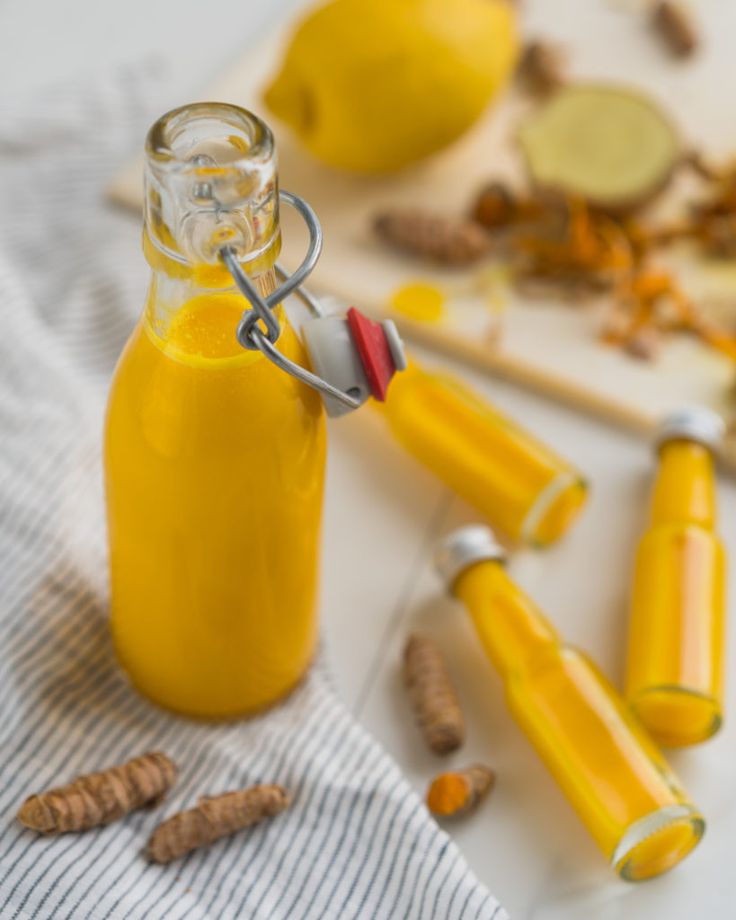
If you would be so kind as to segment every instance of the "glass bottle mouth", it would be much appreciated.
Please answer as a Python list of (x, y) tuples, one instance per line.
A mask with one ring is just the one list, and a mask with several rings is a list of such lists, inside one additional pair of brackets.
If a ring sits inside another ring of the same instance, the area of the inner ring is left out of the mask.
[(175, 169), (186, 169), (200, 156), (216, 158), (220, 166), (239, 166), (250, 168), (259, 161), (267, 165), (274, 158), (274, 138), (268, 126), (254, 114), (238, 106), (222, 103), (205, 102), (186, 105), (170, 111), (158, 119), (148, 132), (145, 147), (147, 157), (157, 163)]
[(641, 881), (660, 875), (677, 865), (698, 844), (705, 830), (705, 822), (699, 812), (687, 803), (663, 807), (639, 819), (627, 830), (614, 851), (611, 862), (618, 874), (626, 881)]
[(264, 270), (274, 263), (280, 244), (276, 154), (273, 136), (267, 125), (254, 114), (237, 106), (221, 103), (197, 103), (169, 111), (152, 126), (146, 139), (145, 198), (146, 232), (156, 248), (177, 262), (215, 264), (222, 246), (232, 247), (241, 261), (248, 263), (263, 261)]

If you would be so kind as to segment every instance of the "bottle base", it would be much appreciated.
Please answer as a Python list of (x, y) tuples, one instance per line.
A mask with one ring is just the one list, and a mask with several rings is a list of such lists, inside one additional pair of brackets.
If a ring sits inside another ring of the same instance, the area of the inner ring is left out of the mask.
[(704, 833), (705, 823), (701, 815), (689, 805), (670, 805), (657, 810), (634, 822), (626, 831), (615, 850), (611, 862), (617, 873), (626, 881), (643, 881), (657, 876), (671, 869), (695, 848)]
[(564, 472), (552, 480), (542, 491), (529, 511), (521, 527), (520, 538), (522, 542), (535, 548), (542, 549), (554, 543), (566, 533), (581, 512), (586, 502), (588, 489), (585, 481), (572, 473)]
[(295, 679), (274, 693), (248, 704), (238, 704), (232, 707), (223, 707), (201, 708), (189, 705), (180, 705), (164, 694), (158, 693), (136, 680), (120, 661), (118, 662), (132, 689), (154, 706), (171, 714), (202, 722), (229, 722), (254, 718), (277, 706), (298, 690), (307, 677), (314, 661), (311, 658), (307, 665)]
[(701, 743), (715, 734), (720, 728), (722, 721), (720, 706), (713, 697), (682, 686), (673, 685), (649, 688), (638, 693), (629, 700), (630, 706), (655, 739), (662, 745), (668, 747), (682, 747)]

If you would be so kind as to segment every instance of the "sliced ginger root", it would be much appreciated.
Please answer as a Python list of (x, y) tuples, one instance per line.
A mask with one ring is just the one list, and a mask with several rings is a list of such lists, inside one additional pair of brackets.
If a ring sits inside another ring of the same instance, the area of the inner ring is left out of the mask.
[(22, 805), (17, 815), (18, 821), (29, 828), (45, 835), (85, 830), (108, 824), (141, 807), (154, 805), (161, 801), (176, 780), (177, 767), (163, 752), (152, 752), (133, 759), (124, 764), (98, 772), (81, 776), (67, 784), (30, 797)]
[(277, 815), (288, 807), (291, 800), (289, 794), (283, 787), (276, 785), (256, 785), (246, 789), (226, 793), (212, 797), (202, 797), (194, 808), (173, 815), (158, 826), (149, 839), (145, 853), (148, 859), (157, 863), (168, 863), (185, 855), (195, 849), (206, 846), (221, 838), (253, 825), (266, 818)]
[(530, 116), (521, 128), (520, 142), (532, 182), (538, 188), (583, 198), (595, 207), (614, 212), (628, 211), (646, 203), (665, 187), (681, 158), (680, 143), (676, 130), (657, 105), (644, 95), (623, 87), (581, 83), (573, 83), (559, 89), (541, 109)]
[(491, 790), (495, 782), (495, 773), (489, 768), (482, 765), (475, 765), (465, 769), (441, 774), (433, 780), (427, 793), (427, 804), (430, 811), (438, 817), (450, 817), (471, 812)]

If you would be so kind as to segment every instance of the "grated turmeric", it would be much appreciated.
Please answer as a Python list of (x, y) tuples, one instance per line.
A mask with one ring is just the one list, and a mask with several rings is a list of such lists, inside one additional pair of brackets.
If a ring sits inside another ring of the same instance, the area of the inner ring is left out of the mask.
[(430, 811), (436, 816), (449, 817), (467, 813), (475, 809), (480, 802), (491, 790), (495, 783), (495, 773), (488, 767), (481, 765), (474, 765), (465, 769), (441, 774), (432, 781), (427, 794), (427, 804)]
[(28, 798), (17, 813), (17, 820), (28, 828), (44, 834), (52, 834), (81, 831), (108, 824), (143, 806), (152, 807), (159, 803), (176, 780), (177, 766), (162, 752), (152, 752), (133, 759), (122, 765), (82, 776), (65, 785)]
[(414, 709), (419, 726), (430, 749), (439, 754), (445, 754), (457, 749), (464, 741), (465, 729), (462, 711), (445, 662), (439, 649), (433, 641), (426, 636), (414, 633), (408, 638), (404, 653), (404, 678)]
[(544, 280), (563, 287), (570, 291), (575, 288), (596, 291), (614, 288), (631, 270), (635, 258), (628, 238), (619, 224), (600, 212), (593, 212), (583, 199), (567, 198), (561, 226), (553, 225), (551, 230), (520, 236), (516, 243), (520, 258), (516, 278)]
[(163, 822), (155, 829), (148, 842), (145, 853), (148, 859), (157, 863), (168, 863), (185, 855), (195, 849), (206, 846), (223, 837), (257, 823), (265, 818), (277, 815), (287, 808), (291, 800), (289, 794), (283, 787), (276, 785), (255, 785), (246, 789), (226, 793), (212, 797), (202, 797), (194, 808), (175, 814)]

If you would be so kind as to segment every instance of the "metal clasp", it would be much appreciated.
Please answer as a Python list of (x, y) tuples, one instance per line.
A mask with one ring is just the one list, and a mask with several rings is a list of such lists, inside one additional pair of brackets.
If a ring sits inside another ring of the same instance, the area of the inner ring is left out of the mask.
[(234, 250), (226, 246), (220, 250), (220, 257), (232, 276), (237, 287), (251, 305), (243, 314), (237, 330), (237, 339), (243, 347), (250, 350), (258, 350), (275, 365), (307, 385), (337, 400), (349, 409), (356, 409), (363, 403), (359, 400), (286, 357), (275, 347), (282, 330), (272, 309), (291, 294), (297, 295), (315, 317), (322, 317), (324, 313), (317, 299), (302, 285), (315, 266), (322, 250), (323, 236), (319, 221), (313, 209), (303, 198), (286, 191), (280, 191), (280, 201), (298, 210), (306, 225), (309, 233), (309, 243), (306, 255), (297, 269), (290, 275), (277, 263), (276, 271), (283, 284), (266, 297), (261, 296), (252, 281), (239, 264)]

